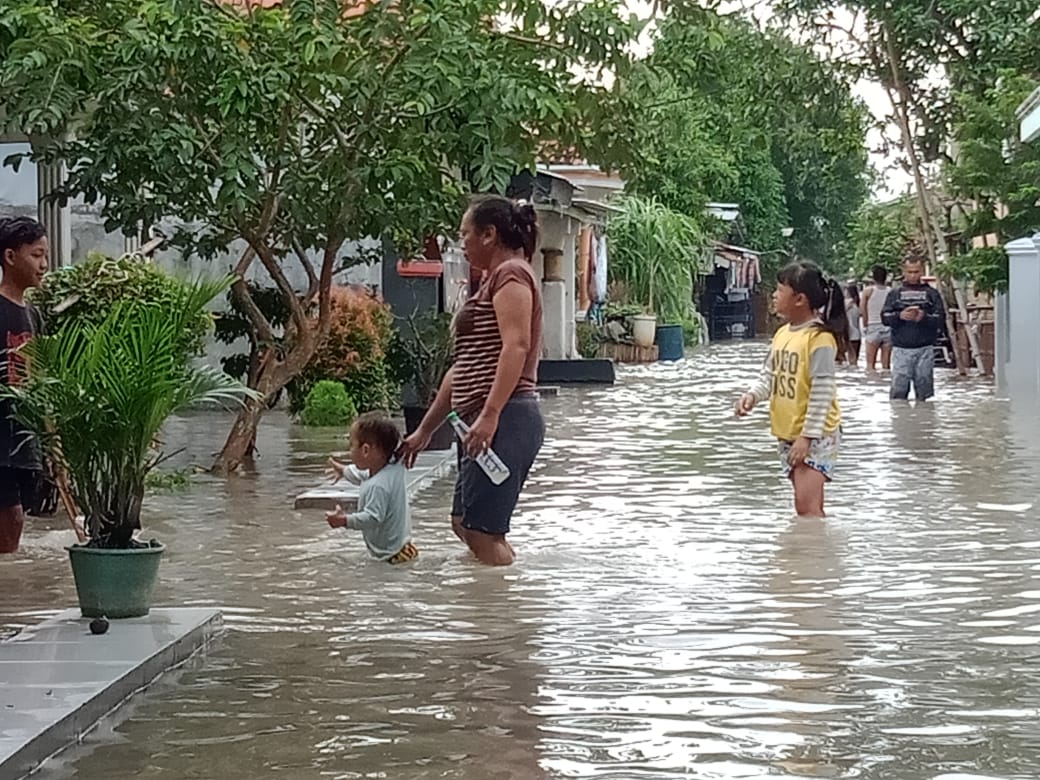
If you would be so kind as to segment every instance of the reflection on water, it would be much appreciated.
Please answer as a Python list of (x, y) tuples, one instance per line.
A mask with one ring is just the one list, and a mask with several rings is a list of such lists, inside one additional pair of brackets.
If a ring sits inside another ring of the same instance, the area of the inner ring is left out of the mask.
[[(1040, 675), (1040, 552), (1035, 507), (1040, 506), (1040, 438), (1035, 421), (992, 398), (987, 387), (948, 381), (932, 406), (889, 405), (883, 381), (841, 374), (846, 440), (840, 477), (828, 490), (828, 521), (792, 520), (790, 489), (779, 475), (763, 416), (739, 422), (729, 413), (732, 399), (756, 371), (763, 345), (717, 346), (683, 363), (623, 369), (617, 387), (568, 391), (544, 403), (550, 436), (515, 524), (519, 564), (506, 571), (477, 568), (448, 530), (449, 483), (420, 494), (414, 510), (422, 556), (414, 566), (391, 568), (365, 560), (360, 538), (331, 532), (320, 515), (289, 510), (294, 493), (318, 478), (326, 451), (343, 445), (336, 435), (300, 431), (274, 415), (264, 425), (259, 477), (199, 481), (189, 493), (151, 502), (149, 530), (170, 544), (157, 597), (163, 605), (224, 605), (229, 632), (210, 654), (137, 699), (125, 718), (50, 764), (41, 777), (512, 779), (853, 778), (924, 780), (1040, 777)], [(68, 534), (34, 527), (23, 554), (0, 563), (4, 625), (28, 624), (74, 598), (61, 547)], [(177, 421), (168, 436), (202, 463), (220, 444), (223, 421), (206, 417)]]

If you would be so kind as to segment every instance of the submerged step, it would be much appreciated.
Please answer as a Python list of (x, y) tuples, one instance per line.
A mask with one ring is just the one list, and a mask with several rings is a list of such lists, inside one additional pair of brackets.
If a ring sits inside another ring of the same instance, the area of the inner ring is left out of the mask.
[(0, 778), (19, 778), (28, 774), (49, 757), (81, 739), (84, 734), (136, 692), (148, 686), (163, 673), (179, 665), (208, 644), (222, 629), (221, 611), (209, 608), (155, 608), (145, 617), (112, 621), (106, 634), (92, 635), (88, 619), (80, 617), (79, 609), (69, 609), (0, 643)]
[[(310, 489), (297, 496), (294, 503), (294, 509), (317, 509), (331, 511), (340, 506), (347, 512), (356, 511), (359, 487), (343, 481), (334, 484), (328, 483)], [(449, 450), (426, 451), (419, 454), (416, 464), (407, 474), (407, 490), (410, 497), (437, 480), (453, 473), (456, 466), (457, 457), (454, 448)]]

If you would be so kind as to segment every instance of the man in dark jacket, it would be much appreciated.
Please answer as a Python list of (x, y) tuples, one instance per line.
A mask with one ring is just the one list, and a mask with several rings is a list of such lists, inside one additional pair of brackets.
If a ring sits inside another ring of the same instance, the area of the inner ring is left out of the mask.
[(938, 291), (922, 281), (925, 266), (920, 258), (910, 257), (902, 262), (903, 284), (888, 294), (882, 313), (882, 322), (891, 328), (893, 349), (890, 399), (906, 400), (913, 384), (916, 399), (921, 402), (934, 396), (934, 347), (941, 331), (945, 326), (945, 309), (942, 298)]

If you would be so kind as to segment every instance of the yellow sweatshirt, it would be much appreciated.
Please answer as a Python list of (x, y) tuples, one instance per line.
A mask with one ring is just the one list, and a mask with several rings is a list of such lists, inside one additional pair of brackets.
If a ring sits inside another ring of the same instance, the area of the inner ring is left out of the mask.
[(833, 335), (823, 329), (817, 320), (797, 326), (784, 325), (776, 332), (759, 380), (750, 390), (759, 402), (769, 398), (772, 433), (780, 440), (791, 441), (801, 436), (817, 439), (835, 432), (841, 424), (841, 415), (837, 400), (835, 366), (838, 346)]

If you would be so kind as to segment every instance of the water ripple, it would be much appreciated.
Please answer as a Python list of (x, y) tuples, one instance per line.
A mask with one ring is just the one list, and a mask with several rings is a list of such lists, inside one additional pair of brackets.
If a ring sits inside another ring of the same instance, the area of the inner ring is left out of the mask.
[[(935, 404), (891, 406), (883, 381), (843, 370), (838, 381), (846, 420), (840, 478), (828, 488), (828, 522), (792, 519), (790, 488), (779, 475), (764, 416), (736, 420), (730, 403), (756, 372), (764, 346), (720, 345), (677, 364), (621, 368), (617, 387), (565, 391), (544, 403), (549, 437), (513, 526), (520, 562), (508, 571), (483, 570), (469, 562), (445, 525), (451, 485), (437, 484), (414, 504), (420, 560), (396, 570), (365, 560), (358, 538), (328, 531), (319, 513), (291, 512), (291, 495), (318, 477), (326, 452), (343, 446), (342, 435), (299, 430), (273, 414), (260, 432), (262, 478), (201, 479), (189, 494), (151, 501), (149, 527), (170, 546), (157, 596), (161, 604), (223, 604), (229, 633), (213, 651), (134, 702), (120, 723), (92, 735), (41, 773), (41, 777), (387, 778), (668, 780), (672, 778), (862, 778), (870, 780), (1003, 780), (1040, 777), (1040, 676), (1040, 556), (1035, 507), (1040, 505), (1038, 421), (993, 397), (988, 387), (943, 376)], [(7, 629), (40, 619), (40, 606), (73, 601), (57, 526), (31, 530), (25, 551), (0, 567)], [(167, 438), (186, 449), (185, 459), (204, 462), (219, 445), (224, 422), (197, 417), (174, 421)]]

